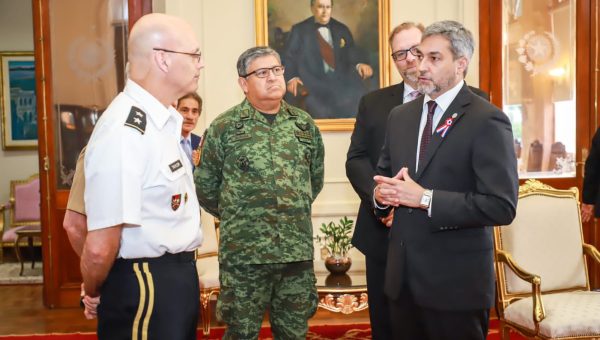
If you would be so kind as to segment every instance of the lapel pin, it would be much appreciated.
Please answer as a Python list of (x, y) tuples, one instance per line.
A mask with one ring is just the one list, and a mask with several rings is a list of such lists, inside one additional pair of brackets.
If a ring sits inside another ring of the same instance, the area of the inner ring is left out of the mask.
[(446, 119), (444, 122), (444, 124), (440, 126), (436, 129), (436, 133), (438, 133), (440, 134), (442, 138), (444, 138), (452, 124), (453, 124), (453, 119), (457, 117), (457, 113), (454, 113), (451, 117)]

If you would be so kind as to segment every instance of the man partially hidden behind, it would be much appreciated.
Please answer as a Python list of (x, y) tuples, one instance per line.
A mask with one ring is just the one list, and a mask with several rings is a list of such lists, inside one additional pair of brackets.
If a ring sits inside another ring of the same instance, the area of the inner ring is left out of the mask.
[(425, 29), (421, 43), (410, 51), (420, 58), (418, 87), (423, 96), (393, 109), (388, 120), (385, 140), (377, 167), (374, 192), (375, 206), (385, 216), (391, 207), (395, 207), (390, 236), (384, 290), (389, 298), (393, 339), (451, 340), (485, 340), (488, 329), (489, 309), (494, 305), (495, 281), (493, 262), (493, 225), (509, 225), (516, 213), (518, 186), (517, 164), (513, 146), (512, 127), (506, 114), (470, 90), (463, 79), (474, 50), (473, 35), (457, 21), (440, 21)]
[(268, 307), (272, 331), (276, 339), (305, 339), (308, 328), (308, 319), (315, 313), (318, 301), (313, 264), (313, 231), (311, 217), (311, 205), (323, 186), (324, 162), (324, 148), (319, 130), (309, 114), (282, 101), (285, 91), (284, 70), (277, 52), (267, 47), (254, 47), (243, 52), (238, 59), (238, 82), (246, 97), (243, 102), (220, 115), (212, 122), (204, 137), (200, 164), (194, 175), (198, 197), (202, 208), (220, 219), (219, 270), (221, 289), (217, 304), (217, 316), (228, 325), (223, 339), (257, 339), (264, 314)]
[(200, 154), (198, 148), (202, 138), (192, 132), (195, 128), (202, 111), (202, 98), (195, 92), (191, 92), (178, 99), (176, 107), (179, 112), (184, 118), (182, 128), (181, 139), (181, 143), (186, 155), (191, 163), (193, 170), (198, 165)]
[(284, 63), (286, 70), (287, 89), (290, 93), (286, 98), (295, 104), (304, 98), (304, 108), (314, 118), (346, 118), (355, 116), (358, 100), (366, 92), (361, 80), (369, 78), (373, 75), (373, 71), (364, 53), (355, 45), (353, 37), (347, 26), (331, 17), (333, 0), (310, 0), (310, 5), (313, 16), (293, 26), (285, 46)]
[[(129, 62), (129, 75), (125, 88), (106, 109), (95, 127), (85, 153), (85, 207), (88, 229), (81, 257), (81, 270), (85, 289), (86, 315), (93, 317), (97, 312), (99, 339), (195, 339), (199, 310), (199, 287), (194, 250), (201, 244), (200, 212), (194, 188), (192, 173), (180, 143), (183, 118), (170, 104), (186, 93), (196, 90), (200, 71), (203, 66), (198, 42), (191, 26), (181, 19), (161, 14), (149, 14), (139, 19), (133, 27), (128, 40)], [(93, 302), (100, 302), (95, 311)]]
[(420, 43), (424, 25), (409, 22), (405, 22), (394, 28), (390, 34), (389, 41), (395, 66), (403, 80), (401, 83), (371, 92), (361, 98), (346, 162), (346, 175), (361, 199), (361, 203), (352, 240), (352, 244), (365, 255), (368, 294), (369, 298), (369, 314), (373, 340), (389, 340), (392, 335), (387, 298), (383, 292), (389, 232), (393, 216), (393, 209), (388, 216), (379, 218), (373, 214), (372, 188), (374, 184), (373, 177), (385, 135), (389, 113), (395, 106), (412, 101), (422, 95), (417, 89), (418, 72), (417, 68), (419, 63), (418, 58), (409, 51)]

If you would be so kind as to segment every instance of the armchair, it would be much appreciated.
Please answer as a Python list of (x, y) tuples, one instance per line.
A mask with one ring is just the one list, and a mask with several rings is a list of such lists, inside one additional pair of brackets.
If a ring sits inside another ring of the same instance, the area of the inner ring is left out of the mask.
[(202, 223), (203, 233), (204, 238), (202, 246), (197, 251), (197, 268), (200, 286), (200, 303), (201, 323), (204, 336), (208, 336), (210, 332), (211, 306), (211, 298), (217, 296), (220, 291), (219, 272), (218, 251), (219, 229), (220, 221), (214, 218), (214, 226), (209, 223)]
[[(41, 231), (40, 216), (40, 192), (39, 177), (37, 173), (24, 180), (14, 180), (10, 181), (10, 195), (9, 202), (0, 206), (0, 263), (3, 263), (4, 247), (17, 247), (16, 243), (19, 241), (18, 232), (25, 231)], [(9, 215), (8, 224), (5, 225), (6, 211), (9, 211)], [(35, 245), (41, 245), (39, 240)]]
[(494, 233), (497, 282), (498, 314), (502, 339), (509, 339), (509, 328), (535, 339), (600, 339), (600, 292), (590, 291), (586, 256), (600, 264), (600, 253), (595, 247), (584, 243), (581, 222), (577, 187), (566, 190), (559, 190), (534, 180), (529, 180), (520, 187), (516, 217), (510, 225), (495, 228)]

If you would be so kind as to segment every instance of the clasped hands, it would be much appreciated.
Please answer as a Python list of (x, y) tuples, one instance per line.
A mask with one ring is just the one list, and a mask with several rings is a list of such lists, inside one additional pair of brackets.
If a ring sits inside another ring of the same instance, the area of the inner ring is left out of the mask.
[(84, 315), (88, 320), (95, 319), (97, 316), (97, 308), (100, 303), (100, 296), (94, 297), (88, 296), (90, 295), (85, 294), (84, 284), (82, 282), (81, 287), (81, 294), (82, 300), (84, 307)]
[(404, 167), (393, 177), (379, 176), (381, 175), (374, 176), (374, 180), (377, 184), (374, 193), (374, 197), (379, 204), (394, 207), (403, 206), (415, 208), (419, 207), (421, 199), (425, 190), (408, 175), (408, 168)]

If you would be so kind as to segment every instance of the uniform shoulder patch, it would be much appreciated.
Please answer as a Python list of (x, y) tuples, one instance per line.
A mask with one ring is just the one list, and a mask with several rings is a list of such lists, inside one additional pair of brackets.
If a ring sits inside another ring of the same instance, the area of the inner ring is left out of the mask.
[(146, 117), (146, 113), (136, 106), (132, 106), (130, 112), (124, 125), (138, 130), (141, 134), (145, 133), (146, 124), (147, 122)]

